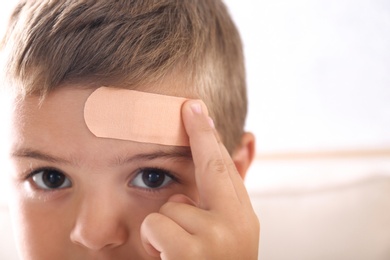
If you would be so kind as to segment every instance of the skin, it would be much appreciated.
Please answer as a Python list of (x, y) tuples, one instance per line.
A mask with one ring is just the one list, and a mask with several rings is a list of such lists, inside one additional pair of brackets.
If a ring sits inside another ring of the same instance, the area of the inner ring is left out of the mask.
[[(253, 210), (242, 180), (254, 155), (254, 137), (250, 134), (244, 134), (242, 143), (231, 158), (220, 141), (211, 121), (204, 113), (196, 101), (187, 101), (182, 108), (183, 122), (190, 139), (191, 148), (176, 147), (100, 138), (95, 137), (87, 128), (83, 119), (83, 108), (85, 101), (93, 90), (68, 86), (52, 92), (40, 105), (39, 97), (31, 96), (22, 101), (15, 102), (9, 152), (12, 164), (10, 168), (11, 184), (10, 209), (18, 248), (22, 259), (42, 260), (139, 259), (257, 259), (259, 236), (259, 222)], [(146, 167), (163, 169), (174, 177), (156, 189), (145, 187), (141, 177)], [(50, 169), (56, 176), (66, 177), (64, 184), (57, 188), (47, 190), (41, 178)]]

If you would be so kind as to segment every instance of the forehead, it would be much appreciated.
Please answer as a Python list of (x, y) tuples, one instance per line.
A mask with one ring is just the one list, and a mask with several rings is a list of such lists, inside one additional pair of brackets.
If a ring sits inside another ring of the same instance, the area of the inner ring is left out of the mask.
[(93, 89), (64, 88), (50, 93), (43, 101), (37, 96), (28, 96), (22, 100), (14, 100), (15, 109), (12, 115), (13, 125), (18, 131), (16, 133), (21, 134), (26, 137), (28, 136), (35, 137), (34, 139), (43, 139), (51, 136), (60, 135), (65, 136), (63, 132), (66, 132), (68, 136), (77, 136), (84, 132), (83, 130), (87, 130), (83, 121), (83, 106), (88, 96), (92, 93)]
[(95, 161), (99, 159), (104, 160), (109, 156), (116, 157), (124, 153), (129, 153), (134, 154), (140, 151), (147, 152), (157, 151), (156, 150), (179, 154), (188, 154), (189, 148), (170, 146), (166, 146), (105, 138), (99, 138), (93, 135), (87, 127), (84, 118), (84, 106), (86, 101), (94, 89), (72, 88), (61, 88), (49, 94), (42, 102), (37, 96), (29, 96), (21, 101), (14, 101), (15, 109), (12, 115), (12, 129), (11, 146), (14, 151), (20, 149), (31, 149), (53, 153), (57, 156), (78, 156)]

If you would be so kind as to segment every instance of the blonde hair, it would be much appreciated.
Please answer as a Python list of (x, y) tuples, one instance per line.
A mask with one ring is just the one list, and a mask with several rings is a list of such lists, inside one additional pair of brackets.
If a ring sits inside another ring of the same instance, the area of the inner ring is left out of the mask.
[(8, 85), (22, 95), (38, 94), (42, 97), (59, 87), (67, 84), (78, 83), (95, 86), (106, 85), (132, 89), (162, 81), (170, 75), (180, 74), (186, 84), (181, 85), (189, 97), (202, 98), (207, 105), (224, 142), (231, 153), (238, 144), (244, 129), (247, 108), (245, 74), (242, 45), (239, 34), (224, 4), (218, 0), (56, 0), (26, 0), (19, 3), (12, 14), (6, 34), (2, 43), (2, 50), (5, 55), (5, 75)]

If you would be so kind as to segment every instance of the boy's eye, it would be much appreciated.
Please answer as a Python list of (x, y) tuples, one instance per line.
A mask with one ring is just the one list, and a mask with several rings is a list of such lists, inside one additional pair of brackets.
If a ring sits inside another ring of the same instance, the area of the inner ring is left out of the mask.
[(58, 170), (54, 169), (41, 169), (32, 173), (32, 179), (39, 188), (47, 190), (56, 189), (66, 188), (71, 186), (71, 182), (63, 173)]
[(135, 178), (132, 180), (131, 184), (138, 187), (151, 189), (155, 189), (163, 187), (170, 183), (173, 179), (169, 173), (168, 171), (160, 169), (152, 168), (147, 168), (143, 169), (140, 169), (137, 174)]

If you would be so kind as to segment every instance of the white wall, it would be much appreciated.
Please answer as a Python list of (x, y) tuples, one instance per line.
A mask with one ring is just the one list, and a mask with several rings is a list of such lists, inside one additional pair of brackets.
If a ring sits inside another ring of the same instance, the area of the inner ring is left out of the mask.
[(242, 34), (245, 46), (248, 78), (250, 110), (247, 128), (255, 133), (258, 139), (258, 149), (259, 153), (298, 151), (310, 151), (348, 149), (390, 148), (390, 2), (385, 0), (243, 0), (225, 0)]

